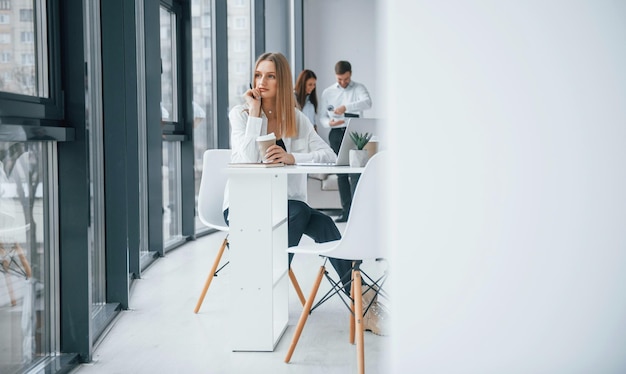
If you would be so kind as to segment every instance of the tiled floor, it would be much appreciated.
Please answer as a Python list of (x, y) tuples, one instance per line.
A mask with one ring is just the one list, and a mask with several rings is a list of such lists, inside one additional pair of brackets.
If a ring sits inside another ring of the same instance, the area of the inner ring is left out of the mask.
[[(214, 280), (199, 313), (194, 315), (193, 310), (203, 284), (223, 237), (223, 232), (202, 237), (168, 253), (143, 273), (142, 279), (136, 280), (131, 290), (130, 310), (123, 311), (97, 346), (91, 363), (83, 364), (71, 373), (76, 374), (104, 373), (108, 374), (175, 373), (335, 373), (339, 374), (356, 373), (356, 346), (349, 343), (349, 314), (345, 306), (335, 297), (314, 311), (309, 317), (290, 364), (284, 362), (302, 307), (292, 287), (290, 287), (289, 314), (289, 325), (274, 352), (233, 352), (229, 350), (228, 298), (229, 282), (228, 265)], [(365, 332), (365, 357), (366, 373), (388, 373), (390, 339)], [(318, 256), (297, 255), (292, 265), (304, 293), (308, 296), (315, 275), (322, 262)], [(382, 271), (382, 264), (370, 264), (370, 274)], [(320, 293), (329, 286), (324, 280)], [(341, 230), (346, 224), (338, 224)], [(250, 309), (254, 314), (254, 304)]]

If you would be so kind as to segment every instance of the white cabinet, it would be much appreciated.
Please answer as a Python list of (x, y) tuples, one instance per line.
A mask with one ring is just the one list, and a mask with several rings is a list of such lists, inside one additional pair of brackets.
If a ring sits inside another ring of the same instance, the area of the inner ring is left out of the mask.
[(361, 173), (364, 169), (336, 166), (285, 166), (275, 168), (241, 167), (227, 168), (230, 182), (229, 213), (229, 235), (230, 249), (229, 253), (231, 273), (230, 339), (233, 351), (273, 351), (287, 327), (289, 286), (288, 263), (287, 179), (289, 174), (331, 173)]
[(286, 329), (288, 320), (288, 256), (286, 250), (288, 246), (287, 219), (287, 175), (264, 170), (266, 172), (246, 173), (234, 173), (230, 175), (230, 207), (229, 212), (230, 230), (229, 234), (232, 284), (231, 305), (231, 342), (233, 351), (273, 351), (280, 338)]

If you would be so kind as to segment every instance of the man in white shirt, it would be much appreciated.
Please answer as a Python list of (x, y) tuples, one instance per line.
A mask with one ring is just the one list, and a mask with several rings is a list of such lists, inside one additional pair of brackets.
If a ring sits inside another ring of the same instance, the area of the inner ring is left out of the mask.
[[(331, 128), (328, 136), (330, 145), (334, 152), (338, 154), (340, 146), (346, 130), (346, 117), (363, 117), (363, 111), (371, 108), (372, 103), (368, 90), (363, 84), (356, 82), (351, 79), (352, 71), (350, 62), (346, 61), (338, 61), (335, 66), (335, 71), (337, 82), (326, 88), (323, 92), (321, 97), (320, 124), (327, 128)], [(352, 201), (352, 197), (358, 176), (346, 174), (338, 174), (338, 185), (342, 207), (342, 215), (336, 219), (336, 222), (346, 222), (348, 217)]]

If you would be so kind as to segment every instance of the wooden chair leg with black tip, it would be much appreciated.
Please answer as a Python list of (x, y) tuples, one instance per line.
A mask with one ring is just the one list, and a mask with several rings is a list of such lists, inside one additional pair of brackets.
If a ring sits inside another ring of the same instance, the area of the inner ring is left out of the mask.
[(223, 241), (221, 246), (215, 259), (212, 267), (206, 280), (202, 291), (195, 308), (194, 313), (198, 313), (200, 309), (205, 297), (211, 283), (214, 277), (217, 276), (217, 270), (225, 249), (228, 245), (228, 236)]

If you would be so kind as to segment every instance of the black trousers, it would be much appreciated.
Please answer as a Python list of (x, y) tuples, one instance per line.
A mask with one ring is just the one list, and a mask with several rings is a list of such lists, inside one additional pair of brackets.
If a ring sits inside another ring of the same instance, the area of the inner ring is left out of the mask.
[[(348, 216), (351, 207), (352, 199), (359, 175), (357, 174), (337, 174), (338, 181), (338, 186), (342, 208), (342, 215), (346, 217)], [(346, 128), (335, 128), (330, 130), (328, 137), (331, 149), (337, 154), (339, 153), (339, 149), (345, 134)]]
[[(307, 204), (301, 201), (295, 200), (288, 200), (288, 246), (293, 247), (298, 245), (303, 235), (307, 235), (317, 243), (321, 243), (341, 239), (341, 234), (331, 217), (311, 207)], [(328, 259), (340, 278), (349, 281), (351, 276), (352, 261), (332, 258)], [(225, 223), (229, 224), (228, 215), (229, 211), (227, 208), (224, 212)], [(344, 286), (344, 290), (349, 294), (350, 292), (350, 287), (341, 282)], [(288, 263), (290, 267), (294, 255), (290, 253)]]

